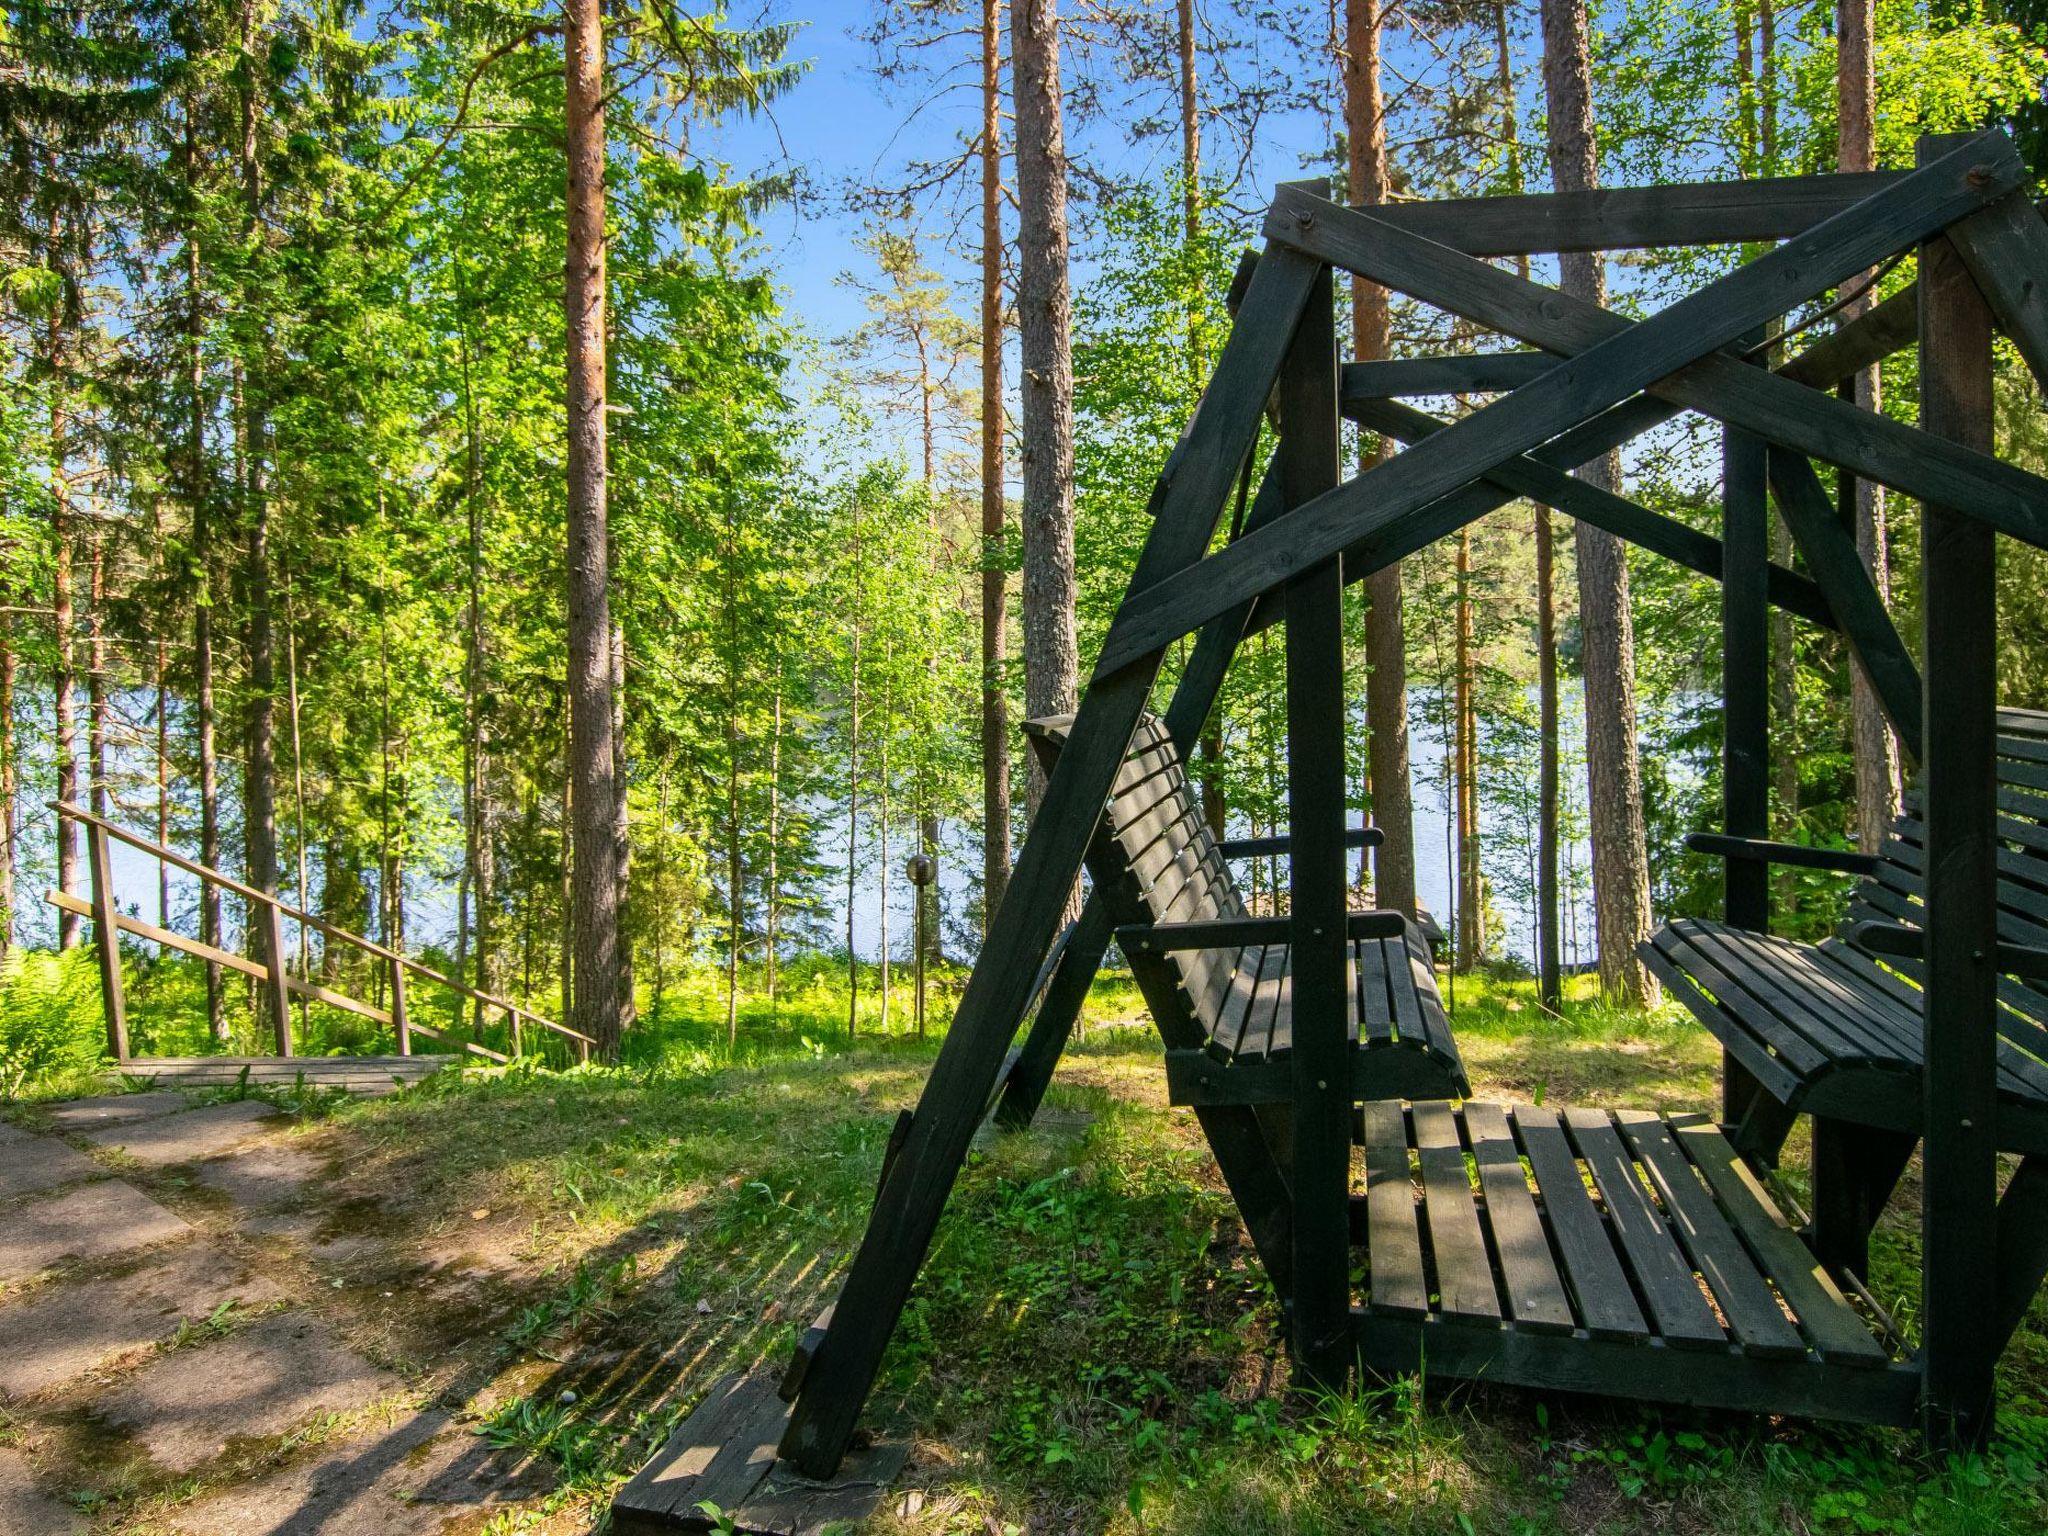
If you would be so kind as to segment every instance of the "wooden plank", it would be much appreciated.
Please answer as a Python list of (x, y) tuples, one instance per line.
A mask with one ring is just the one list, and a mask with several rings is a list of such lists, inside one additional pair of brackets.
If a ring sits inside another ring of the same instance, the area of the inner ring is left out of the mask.
[(1417, 1101), (1411, 1111), (1425, 1196), (1424, 1209), (1429, 1229), (1437, 1283), (1438, 1309), (1445, 1315), (1493, 1322), (1502, 1315), (1493, 1271), (1465, 1163), (1465, 1156), (1452, 1110), (1443, 1101)]
[[(1750, 434), (1723, 429), (1723, 536), (1721, 582), (1721, 623), (1723, 654), (1723, 818), (1727, 835), (1758, 839), (1769, 834), (1770, 750), (1770, 644), (1767, 588), (1769, 529), (1765, 443)], [(1726, 919), (1733, 926), (1761, 931), (1769, 928), (1769, 869), (1762, 864), (1731, 859), (1724, 867)]]
[(293, 1053), (291, 1033), (290, 976), (287, 952), (284, 945), (282, 922), (275, 904), (267, 903), (260, 908), (259, 923), (263, 938), (266, 984), (262, 989), (268, 1009), (276, 1051), (278, 1057), (290, 1057)]
[[(1985, 939), (1996, 931), (1995, 788), (1997, 662), (1995, 538), (1978, 503), (1935, 499), (1923, 509), (1921, 558), (1929, 716), (1938, 709), (1943, 728), (1929, 737), (1923, 767), (1927, 836), (1922, 1263), (1925, 1433), (1934, 1445), (1975, 1447), (1989, 1434), (1992, 1422), (1997, 1306), (1996, 1248), (1997, 1092), (1996, 974), (1985, 960)], [(1951, 243), (1932, 239), (1921, 250), (1920, 421), (1928, 433), (1988, 450), (1993, 435), (1992, 328), (1988, 307)], [(1944, 153), (1952, 140), (1927, 138), (1919, 146), (1923, 160)]]
[(1507, 1299), (1509, 1317), (1519, 1325), (1543, 1331), (1568, 1332), (1575, 1326), (1570, 1304), (1553, 1258), (1505, 1112), (1498, 1104), (1468, 1100), (1463, 1112), (1484, 1200), (1487, 1221), (1499, 1259), (1502, 1293)]
[(1842, 524), (1809, 461), (1798, 455), (1774, 446), (1768, 452), (1769, 481), (1781, 515), (1835, 614), (1843, 635), (1908, 756), (1920, 759), (1923, 717), (1920, 674), (1858, 552), (1851, 532)]
[(997, 1124), (1007, 1129), (1021, 1129), (1032, 1123), (1109, 944), (1112, 922), (1105, 897), (1099, 889), (1089, 895), (1075, 927), (1061, 947), (1052, 975), (1047, 981), (1024, 1046), (1006, 1081), (996, 1112)]
[[(1046, 787), (1037, 817), (920, 1100), (920, 1109), (898, 1170), (880, 1194), (842, 1292), (843, 1305), (796, 1403), (782, 1451), (802, 1473), (823, 1477), (833, 1473), (847, 1445), (1018, 1024), (1030, 981), (1067, 915), (1069, 896), (1129, 742), (1146, 708), (1161, 658), (1138, 656), (1122, 676), (1090, 686)], [(1271, 248), (1259, 262), (1211, 382), (1197, 405), (1183, 452), (1162, 478), (1156, 501), (1159, 508), (1129, 590), (1137, 592), (1198, 561), (1254, 442), (1283, 356), (1322, 269), (1312, 260)], [(1223, 1160), (1236, 1154), (1218, 1145), (1218, 1162), (1273, 1273), (1272, 1244), (1291, 1246), (1287, 1194), (1276, 1169), (1248, 1157), (1235, 1167)]]
[[(101, 984), (103, 1013), (109, 1053), (118, 1063), (130, 1057), (119, 943), (120, 925), (107, 838), (104, 827), (88, 827), (88, 845), (96, 953)], [(13, 826), (11, 806), (7, 826)], [(1, 921), (12, 922), (11, 911)], [(11, 721), (4, 728), (12, 730)]]
[[(1721, 541), (1544, 462), (1539, 452), (1506, 462), (1486, 477), (1486, 482), (1626, 539), (1687, 568), (1721, 581), (1725, 576)], [(1836, 620), (1821, 589), (1805, 575), (1766, 562), (1766, 593), (1771, 602), (1825, 629), (1836, 629)], [(1446, 422), (1393, 401), (1375, 401), (1351, 413), (1362, 425), (1412, 443), (1443, 429)]]
[(715, 1384), (701, 1405), (682, 1421), (663, 1448), (617, 1495), (612, 1506), (612, 1528), (626, 1536), (704, 1527), (710, 1523), (700, 1506), (708, 1502), (727, 1514), (738, 1510), (766, 1476), (775, 1459), (775, 1444), (788, 1410), (775, 1394), (772, 1375), (732, 1373)]
[(1804, 1417), (1893, 1425), (1911, 1424), (1920, 1382), (1919, 1369), (1905, 1362), (1879, 1370), (1855, 1370), (1807, 1360), (1763, 1360), (1735, 1350), (1674, 1349), (1658, 1341), (1630, 1343), (1542, 1334), (1516, 1328), (1483, 1328), (1451, 1321), (1384, 1318), (1368, 1312), (1357, 1319), (1359, 1353), (1368, 1368), (1384, 1373), (1425, 1373), (1433, 1381), (1468, 1379), (1498, 1386), (1524, 1387), (1546, 1396), (1567, 1392), (1644, 1401), (1675, 1408), (1726, 1409), (1775, 1418)]
[(1710, 1285), (1730, 1331), (1747, 1351), (1760, 1357), (1795, 1358), (1806, 1354), (1806, 1345), (1698, 1175), (1676, 1147), (1661, 1116), (1651, 1111), (1621, 1110), (1614, 1117), (1655, 1184), (1671, 1229), (1695, 1267)]
[[(1666, 401), (1713, 415), (1776, 442), (1918, 497), (1966, 503), (2002, 530), (2035, 544), (2048, 543), (2048, 488), (2040, 478), (1978, 451), (1927, 437), (1924, 432), (1746, 364), (1736, 356), (1714, 353), (1646, 386)], [(1306, 205), (1284, 197), (1279, 207), (1312, 220), (1295, 243), (1360, 269), (1364, 275), (1559, 353), (1582, 356), (1587, 347), (1610, 344), (1631, 328), (1624, 318), (1391, 229), (1361, 215), (1310, 199)]]
[[(1295, 843), (1289, 861), (1290, 897), (1288, 941), (1292, 963), (1293, 1079), (1291, 1182), (1294, 1199), (1294, 1288), (1290, 1318), (1295, 1366), (1312, 1382), (1341, 1386), (1350, 1367), (1350, 1110), (1346, 914), (1349, 883), (1342, 837), (1347, 815), (1345, 646), (1341, 568), (1332, 560), (1301, 573), (1286, 589), (1287, 807)], [(1276, 390), (1281, 436), (1277, 451), (1284, 506), (1297, 508), (1324, 493), (1341, 478), (1333, 285), (1326, 270), (1315, 282)]]
[(733, 1517), (735, 1536), (821, 1536), (854, 1528), (875, 1512), (909, 1456), (909, 1441), (892, 1437), (853, 1449), (832, 1480), (820, 1484), (775, 1466)]
[[(1838, 215), (1635, 325), (1609, 315), (1620, 329), (1529, 384), (1234, 543), (1170, 579), (1135, 579), (1102, 648), (1096, 676), (1107, 679), (1236, 604), (1317, 565), (1373, 532), (1396, 528), (1413, 514), (1494, 468), (1739, 339), (1812, 293), (1834, 285), (2019, 184), (2024, 172), (2008, 140), (1993, 133), (1905, 179), (1847, 217)], [(1370, 231), (1377, 221), (1285, 190), (1267, 222), (1273, 237), (1329, 260), (1341, 249), (1348, 269), (1357, 270), (1347, 246), (1323, 238), (1338, 219)], [(1425, 272), (1414, 282), (1364, 274), (1413, 293), (1442, 261), (1459, 263), (1458, 255), (1425, 241), (1413, 241), (1425, 258)], [(1987, 459), (1990, 484), (2034, 483), (2034, 478)], [(1782, 384), (1763, 372), (1732, 361), (1728, 365), (1759, 385)], [(1477, 269), (1516, 283), (1517, 279), (1467, 259), (1456, 270)], [(2048, 543), (2048, 507), (2037, 509), (2039, 516), (2039, 542)], [(1864, 435), (1876, 436), (1866, 413), (1855, 412)], [(1828, 398), (1784, 384), (1804, 401)], [(1920, 458), (1928, 456), (1919, 436), (1906, 429)], [(1562, 304), (1561, 296), (1544, 289), (1541, 304)], [(1751, 428), (1780, 435), (1774, 422)], [(1471, 311), (1460, 291), (1453, 308)]]
[(1918, 310), (1917, 285), (1909, 285), (1815, 342), (1777, 369), (1779, 377), (1820, 390), (1833, 390), (1842, 382), (1912, 344), (1917, 338)]
[[(258, 978), (266, 976), (265, 968), (243, 956), (186, 937), (126, 914), (117, 914), (117, 924), (120, 930), (162, 945)], [(90, 904), (59, 890), (52, 889), (46, 893), (46, 902), (60, 910), (90, 918), (94, 911)]]
[(1416, 1217), (1416, 1205), (1408, 1160), (1408, 1140), (1400, 1103), (1376, 1099), (1363, 1104), (1370, 1302), (1373, 1311), (1420, 1318), (1429, 1310)]
[(1558, 358), (1542, 352), (1519, 352), (1458, 354), (1430, 357), (1373, 360), (1344, 363), (1340, 378), (1340, 401), (1347, 415), (1361, 403), (1402, 397), (1459, 395), (1505, 392), (1519, 387), (1557, 364)]
[(1673, 1116), (1670, 1125), (1680, 1148), (1705, 1177), (1721, 1207), (1794, 1312), (1818, 1354), (1826, 1361), (1871, 1367), (1884, 1366), (1889, 1357), (1828, 1274), (1827, 1269), (1801, 1241), (1776, 1203), (1721, 1133), (1702, 1115)]
[(1582, 1325), (1595, 1337), (1641, 1341), (1650, 1335), (1603, 1221), (1588, 1192), (1575, 1157), (1554, 1110), (1517, 1105), (1512, 1119), (1535, 1176), (1550, 1231), (1555, 1239)]
[(1374, 214), (1403, 229), (1476, 257), (1589, 250), (1604, 251), (1669, 246), (1732, 244), (1787, 239), (1899, 183), (1899, 172), (1871, 172), (1608, 189), (1580, 192), (1452, 199), (1373, 205)]
[(1959, 222), (1948, 231), (1950, 240), (2005, 334), (2012, 340), (2043, 389), (2048, 389), (2048, 227), (2028, 197), (2015, 192)]
[(1660, 1214), (1652, 1202), (1606, 1111), (1576, 1108), (1566, 1110), (1564, 1118), (1573, 1141), (1590, 1172), (1660, 1337), (1680, 1346), (1719, 1347), (1728, 1340)]

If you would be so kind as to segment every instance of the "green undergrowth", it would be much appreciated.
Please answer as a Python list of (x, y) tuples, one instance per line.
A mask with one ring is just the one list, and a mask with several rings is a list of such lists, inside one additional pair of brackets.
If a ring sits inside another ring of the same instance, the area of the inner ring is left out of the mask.
[[(1314, 1536), (1373, 1531), (1545, 1536), (1569, 1532), (1886, 1533), (1947, 1536), (2048, 1530), (2048, 1315), (2039, 1304), (2003, 1365), (2001, 1434), (1984, 1457), (1929, 1462), (1907, 1434), (1625, 1406), (1413, 1379), (1320, 1399), (1288, 1395), (1280, 1313), (1190, 1114), (1166, 1108), (1155, 1037), (1126, 977), (1102, 978), (1035, 1127), (979, 1137), (895, 1340), (870, 1417), (909, 1427), (918, 1450), (902, 1486), (919, 1496), (876, 1516), (880, 1531), (1185, 1533), (1189, 1536)], [(723, 1373), (764, 1361), (776, 1367), (827, 1299), (863, 1229), (891, 1124), (916, 1098), (939, 1042), (844, 1027), (845, 992), (823, 973), (790, 977), (775, 1008), (749, 999), (729, 1045), (719, 978), (668, 987), (618, 1067), (463, 1069), (372, 1102), (303, 1095), (297, 1107), (346, 1143), (344, 1201), (363, 1191), (403, 1192), (376, 1216), (377, 1231), (509, 1228), (535, 1268), (502, 1308), (452, 1316), (444, 1348), (466, 1385), (462, 1411), (489, 1446), (536, 1457), (556, 1473), (555, 1512), (597, 1511)], [(1561, 1014), (1540, 1009), (1525, 981), (1458, 977), (1455, 1021), (1478, 1094), (1505, 1099), (1700, 1107), (1713, 1104), (1719, 1053), (1675, 1008), (1638, 1016), (1602, 1006), (1578, 978)], [(1878, 1242), (1872, 1276), (1887, 1301), (1910, 1298), (1917, 1257), (1912, 1180)]]
[[(2025, 1332), (2007, 1361), (2001, 1435), (1986, 1456), (1930, 1463), (1904, 1434), (1622, 1406), (1412, 1380), (1318, 1400), (1287, 1396), (1279, 1311), (1190, 1116), (1164, 1108), (1154, 1040), (1126, 980), (1104, 977), (1036, 1128), (979, 1139), (898, 1333), (873, 1412), (915, 1431), (914, 1513), (894, 1501), (875, 1521), (883, 1531), (1085, 1531), (1294, 1536), (1380, 1530), (1539, 1536), (1549, 1532), (1972, 1533), (2048, 1530), (2048, 1427), (2039, 1332)], [(831, 1013), (741, 1011), (739, 1049), (724, 1050), (722, 1000), (713, 988), (698, 1007), (655, 1019), (623, 1069), (472, 1071), (339, 1111), (332, 1124), (357, 1139), (363, 1177), (425, 1187), (438, 1207), (516, 1212), (542, 1236), (549, 1267), (539, 1289), (484, 1340), (503, 1385), (473, 1410), (489, 1443), (545, 1458), (563, 1481), (554, 1502), (598, 1507), (725, 1370), (780, 1360), (831, 1291), (865, 1220), (891, 1121), (914, 1101), (936, 1043), (830, 1032)], [(1718, 1053), (1673, 1010), (1642, 1017), (1605, 1009), (1575, 986), (1562, 1016), (1539, 1009), (1524, 982), (1460, 977), (1456, 1019), (1479, 1092), (1502, 1098), (1709, 1105)], [(1909, 1218), (1880, 1235), (1878, 1272), (1897, 1274), (1914, 1261)]]

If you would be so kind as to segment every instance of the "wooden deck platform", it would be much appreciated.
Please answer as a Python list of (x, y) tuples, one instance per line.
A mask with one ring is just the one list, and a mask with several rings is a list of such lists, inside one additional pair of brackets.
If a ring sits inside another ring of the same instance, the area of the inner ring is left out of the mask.
[(1694, 1405), (1898, 1424), (1913, 1423), (1921, 1378), (1806, 1247), (1770, 1193), (1705, 1116), (1500, 1105), (1378, 1101), (1364, 1106), (1366, 1190), (1353, 1224), (1366, 1252), (1367, 1292), (1352, 1316), (1361, 1359), (1371, 1368)]
[(237, 1084), (246, 1068), (250, 1083), (289, 1087), (302, 1077), (307, 1083), (367, 1095), (392, 1092), (400, 1085), (419, 1081), (459, 1060), (453, 1053), (404, 1056), (213, 1056), (158, 1058), (131, 1058), (116, 1069), (126, 1076), (151, 1079), (163, 1087), (199, 1087)]
[(712, 1505), (743, 1536), (804, 1536), (863, 1520), (875, 1509), (907, 1458), (907, 1442), (887, 1439), (851, 1450), (833, 1478), (823, 1483), (806, 1479), (777, 1464), (777, 1447), (792, 1411), (777, 1391), (777, 1378), (765, 1369), (724, 1376), (673, 1434), (665, 1447), (622, 1490), (612, 1505), (612, 1529), (624, 1536), (710, 1531), (719, 1523), (703, 1506)]

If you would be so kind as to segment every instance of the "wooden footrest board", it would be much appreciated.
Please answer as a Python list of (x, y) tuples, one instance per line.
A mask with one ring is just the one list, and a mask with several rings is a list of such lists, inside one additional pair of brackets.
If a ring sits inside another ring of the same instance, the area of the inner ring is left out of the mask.
[(309, 1085), (343, 1087), (353, 1092), (389, 1092), (398, 1080), (416, 1082), (459, 1061), (452, 1053), (402, 1056), (306, 1056), (284, 1057), (210, 1056), (167, 1058), (132, 1058), (117, 1069), (127, 1076), (148, 1078), (165, 1087), (232, 1086), (243, 1080), (270, 1087), (291, 1087), (302, 1077)]
[(1366, 1299), (1353, 1316), (1363, 1363), (1380, 1372), (1416, 1371), (1653, 1400), (1892, 1422), (1911, 1421), (1919, 1372), (1892, 1354), (1793, 1230), (1773, 1198), (1707, 1116), (1616, 1111), (1377, 1101), (1364, 1106)]
[(665, 1447), (619, 1492), (612, 1506), (612, 1529), (624, 1536), (709, 1531), (728, 1518), (734, 1531), (765, 1536), (810, 1536), (830, 1526), (861, 1521), (871, 1514), (906, 1461), (908, 1446), (903, 1440), (884, 1440), (849, 1451), (834, 1479), (822, 1482), (802, 1478), (776, 1462), (776, 1451), (792, 1410), (777, 1392), (777, 1375), (765, 1369), (723, 1377), (671, 1436)]

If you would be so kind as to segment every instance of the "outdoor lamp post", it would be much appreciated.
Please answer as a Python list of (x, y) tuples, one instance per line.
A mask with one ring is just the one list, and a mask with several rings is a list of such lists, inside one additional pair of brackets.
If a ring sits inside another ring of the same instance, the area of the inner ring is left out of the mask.
[(905, 871), (916, 892), (915, 1018), (917, 1035), (920, 1040), (925, 1036), (926, 970), (928, 906), (923, 891), (937, 879), (937, 861), (927, 853), (919, 852), (911, 855), (906, 862)]

